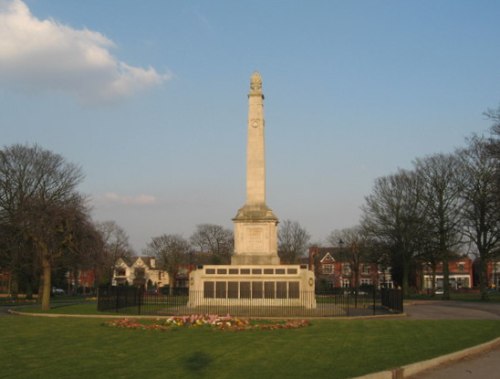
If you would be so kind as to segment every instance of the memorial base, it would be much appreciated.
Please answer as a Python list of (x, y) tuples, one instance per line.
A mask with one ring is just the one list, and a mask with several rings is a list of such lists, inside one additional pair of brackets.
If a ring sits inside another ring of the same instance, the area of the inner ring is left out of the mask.
[(299, 265), (243, 265), (239, 266), (231, 265), (206, 265), (190, 273), (189, 301), (187, 307), (194, 308), (201, 306), (228, 306), (233, 307), (237, 306), (292, 307), (301, 307), (309, 309), (317, 308), (314, 291), (314, 274), (306, 268)]

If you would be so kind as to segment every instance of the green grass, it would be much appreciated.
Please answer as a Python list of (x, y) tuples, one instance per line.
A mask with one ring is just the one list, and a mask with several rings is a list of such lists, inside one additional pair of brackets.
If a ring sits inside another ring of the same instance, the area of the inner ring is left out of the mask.
[(63, 319), (20, 317), (0, 317), (0, 376), (18, 378), (134, 378), (138, 377), (167, 378), (346, 378), (395, 367), (459, 350), (500, 336), (500, 322), (467, 320), (426, 321), (396, 320), (313, 320), (311, 326), (299, 329), (267, 331), (256, 330), (239, 332), (219, 331), (204, 328), (196, 329), (175, 329), (165, 332), (114, 328), (102, 325), (107, 321), (92, 319)]
[(84, 302), (86, 303), (67, 304), (63, 304), (51, 303), (51, 309), (48, 311), (42, 311), (40, 305), (36, 305), (23, 307), (18, 309), (14, 308), (14, 310), (19, 310), (20, 312), (33, 313), (39, 313), (62, 314), (80, 314), (84, 315), (97, 314), (110, 314), (103, 312), (98, 312), (96, 302)]

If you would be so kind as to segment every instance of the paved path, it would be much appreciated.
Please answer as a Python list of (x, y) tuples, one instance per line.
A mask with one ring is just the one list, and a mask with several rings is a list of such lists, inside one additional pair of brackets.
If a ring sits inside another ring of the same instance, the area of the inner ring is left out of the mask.
[(456, 362), (448, 364), (444, 364), (435, 368), (410, 377), (412, 379), (496, 379), (500, 378), (500, 348), (498, 346), (494, 349), (472, 357), (468, 357)]
[(500, 303), (459, 302), (457, 301), (415, 301), (407, 305), (405, 303), (405, 311), (410, 319), (465, 319), (500, 320)]
[[(405, 307), (405, 311), (408, 315), (410, 319), (471, 319), (494, 320), (500, 320), (500, 303), (488, 303), (441, 301), (417, 301)], [(500, 379), (500, 346), (496, 346), (492, 350), (454, 362), (442, 365), (430, 370), (411, 377), (411, 379), (493, 379)]]

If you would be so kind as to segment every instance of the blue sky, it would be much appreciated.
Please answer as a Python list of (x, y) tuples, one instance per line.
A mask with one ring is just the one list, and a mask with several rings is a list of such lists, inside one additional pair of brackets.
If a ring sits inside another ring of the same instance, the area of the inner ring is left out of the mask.
[(357, 224), (365, 195), (369, 195), (375, 178), (393, 173), (397, 168), (410, 168), (414, 159), (438, 152), (450, 152), (464, 144), (464, 138), (474, 133), (487, 133), (490, 124), (481, 113), (500, 104), (500, 1), (441, 0), (401, 1), (239, 1), (25, 0), (0, 0), (0, 125), (2, 146), (18, 143), (36, 143), (82, 166), (86, 179), (80, 189), (89, 196), (96, 221), (114, 220), (126, 230), (137, 253), (142, 250), (151, 237), (164, 233), (179, 233), (188, 238), (198, 223), (216, 223), (232, 228), (231, 219), (245, 200), (245, 164), (247, 97), (250, 76), (255, 69), (262, 74), (265, 97), (267, 178), (267, 202), (279, 218), (299, 221), (319, 243), (333, 230)]

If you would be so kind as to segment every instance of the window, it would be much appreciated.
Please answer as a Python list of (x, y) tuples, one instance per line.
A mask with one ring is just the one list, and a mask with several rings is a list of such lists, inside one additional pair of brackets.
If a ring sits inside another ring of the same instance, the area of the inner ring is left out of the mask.
[(333, 265), (331, 264), (323, 264), (322, 267), (322, 273), (325, 274), (332, 274), (334, 271)]
[(123, 268), (119, 267), (121, 268), (116, 268), (115, 271), (115, 276), (126, 276), (126, 272), (125, 268)]
[(134, 274), (136, 279), (140, 279), (145, 278), (145, 269), (143, 268), (136, 268)]
[(343, 275), (349, 275), (351, 274), (351, 270), (350, 265), (349, 263), (343, 263), (342, 266), (342, 271)]
[(363, 274), (370, 274), (371, 270), (370, 264), (363, 264), (362, 271)]
[(342, 281), (342, 285), (345, 289), (346, 288), (350, 287), (350, 280), (348, 279), (343, 279)]
[(465, 270), (465, 264), (463, 262), (459, 262), (457, 265), (458, 271), (460, 272), (464, 272)]

